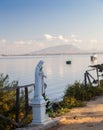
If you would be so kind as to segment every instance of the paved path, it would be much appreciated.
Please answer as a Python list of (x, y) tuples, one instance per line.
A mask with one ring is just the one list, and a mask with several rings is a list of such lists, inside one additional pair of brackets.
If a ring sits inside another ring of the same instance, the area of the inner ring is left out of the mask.
[(63, 116), (62, 117), (60, 120), (59, 125), (51, 128), (51, 129), (48, 130), (103, 130), (103, 96), (99, 96), (101, 97), (97, 97), (97, 99), (93, 101), (88, 102), (86, 107), (79, 108), (75, 108), (71, 110), (71, 112)]
[(34, 126), (26, 128), (21, 128), (17, 130), (103, 130), (103, 96), (100, 96), (99, 98), (98, 96), (96, 100), (87, 102), (87, 106), (79, 108), (75, 108), (70, 111), (72, 112), (67, 113), (64, 115), (60, 117), (55, 119), (56, 121), (53, 122), (47, 125), (38, 126)]

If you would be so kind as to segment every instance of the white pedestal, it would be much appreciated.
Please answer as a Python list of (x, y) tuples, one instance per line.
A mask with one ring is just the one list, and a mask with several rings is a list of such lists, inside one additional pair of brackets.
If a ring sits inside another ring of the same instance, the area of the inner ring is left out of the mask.
[(43, 98), (41, 99), (34, 99), (31, 105), (32, 105), (33, 118), (32, 123), (32, 124), (37, 125), (44, 124), (47, 120), (48, 122), (48, 115), (46, 113), (46, 104), (44, 99)]

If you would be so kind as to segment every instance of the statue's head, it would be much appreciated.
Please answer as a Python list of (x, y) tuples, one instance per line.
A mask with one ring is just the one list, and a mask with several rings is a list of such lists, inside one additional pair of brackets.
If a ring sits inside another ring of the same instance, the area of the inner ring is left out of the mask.
[(42, 66), (44, 63), (41, 59), (38, 64), (38, 67), (41, 68), (42, 68)]

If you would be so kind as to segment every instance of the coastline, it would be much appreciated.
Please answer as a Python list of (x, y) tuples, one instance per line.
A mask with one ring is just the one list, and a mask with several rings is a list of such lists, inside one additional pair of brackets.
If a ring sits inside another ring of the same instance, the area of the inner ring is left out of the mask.
[(59, 55), (86, 55), (99, 54), (103, 54), (103, 52), (99, 52), (93, 51), (95, 52), (71, 52), (65, 53), (67, 52), (61, 53), (40, 53), (28, 54), (30, 53), (24, 54), (0, 54), (1, 57), (9, 57), (9, 56), (13, 57), (20, 56), (18, 57), (25, 56), (23, 57), (27, 56), (25, 57), (29, 56), (27, 57), (32, 56), (46, 56)]

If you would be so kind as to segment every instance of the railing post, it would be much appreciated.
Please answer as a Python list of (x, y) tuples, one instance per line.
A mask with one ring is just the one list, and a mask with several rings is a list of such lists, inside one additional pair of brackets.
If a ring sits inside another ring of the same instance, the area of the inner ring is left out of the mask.
[(84, 75), (84, 82), (86, 88), (87, 86), (87, 80), (86, 75), (87, 77), (87, 72), (85, 72)]
[(100, 86), (99, 75), (98, 68), (96, 68), (97, 77), (98, 83), (98, 88)]
[(21, 89), (17, 88), (16, 91), (16, 122), (19, 122), (19, 90)]
[(29, 103), (28, 98), (28, 89), (29, 88), (25, 87), (25, 113), (28, 114)]

